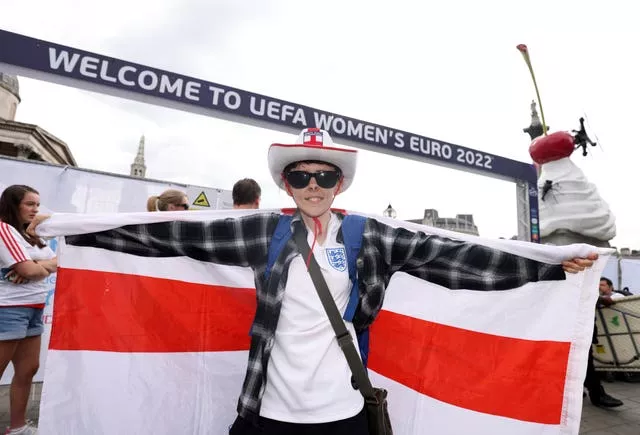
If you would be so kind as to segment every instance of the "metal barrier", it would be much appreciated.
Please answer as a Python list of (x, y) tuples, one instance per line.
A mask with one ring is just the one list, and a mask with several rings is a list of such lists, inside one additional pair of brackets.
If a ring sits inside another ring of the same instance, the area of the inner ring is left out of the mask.
[(640, 372), (640, 295), (616, 299), (614, 305), (604, 308), (598, 308), (596, 314), (597, 339), (599, 343), (595, 344), (594, 363), (596, 370), (601, 371), (634, 372)]

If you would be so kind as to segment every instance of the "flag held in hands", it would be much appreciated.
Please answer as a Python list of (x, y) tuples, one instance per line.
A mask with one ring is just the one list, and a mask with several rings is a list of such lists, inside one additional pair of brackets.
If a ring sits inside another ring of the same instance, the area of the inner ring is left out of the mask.
[[(247, 363), (250, 338), (249, 331), (257, 303), (251, 269), (208, 263), (184, 257), (149, 257), (100, 248), (74, 245), (68, 235), (101, 232), (101, 238), (123, 226), (171, 220), (212, 220), (273, 211), (255, 210), (94, 215), (55, 215), (39, 227), (41, 235), (60, 236), (58, 277), (55, 294), (53, 328), (47, 359), (40, 415), (40, 432), (53, 435), (84, 435), (90, 433), (183, 434), (226, 434), (233, 421)], [(582, 406), (582, 387), (591, 340), (598, 282), (610, 251), (599, 250), (600, 257), (593, 267), (563, 280), (531, 283), (512, 290), (489, 292), (447, 289), (400, 272), (392, 276), (381, 312), (371, 329), (368, 369), (374, 385), (389, 390), (389, 410), (396, 435), (423, 434), (578, 434)], [(468, 240), (544, 262), (559, 263), (565, 259), (586, 255), (594, 249), (585, 245), (554, 247), (503, 240), (486, 240), (414, 224), (375, 217), (388, 224)]]

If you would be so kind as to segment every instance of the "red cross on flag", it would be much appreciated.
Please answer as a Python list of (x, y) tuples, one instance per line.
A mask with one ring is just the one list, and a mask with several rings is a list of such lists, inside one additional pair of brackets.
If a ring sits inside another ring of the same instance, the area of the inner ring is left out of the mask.
[(317, 128), (311, 128), (304, 132), (303, 141), (304, 145), (313, 145), (322, 146), (323, 142), (323, 134), (321, 130)]

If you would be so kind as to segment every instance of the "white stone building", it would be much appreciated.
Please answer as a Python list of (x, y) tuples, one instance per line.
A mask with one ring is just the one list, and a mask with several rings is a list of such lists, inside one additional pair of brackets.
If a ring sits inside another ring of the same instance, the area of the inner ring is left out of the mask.
[(42, 128), (36, 125), (15, 121), (16, 114), (20, 101), (18, 77), (0, 72), (0, 155), (29, 160), (34, 160), (63, 165), (78, 166), (66, 143)]

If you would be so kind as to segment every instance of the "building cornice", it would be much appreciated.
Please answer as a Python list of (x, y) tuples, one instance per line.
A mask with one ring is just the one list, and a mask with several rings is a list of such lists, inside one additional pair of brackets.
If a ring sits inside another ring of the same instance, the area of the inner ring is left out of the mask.
[[(22, 133), (30, 134), (51, 154), (66, 164), (73, 166), (78, 166), (66, 143), (58, 138), (56, 136), (36, 125), (14, 121), (4, 120), (0, 120), (0, 129)], [(60, 146), (64, 155), (61, 155), (59, 150), (51, 144), (53, 143)]]

